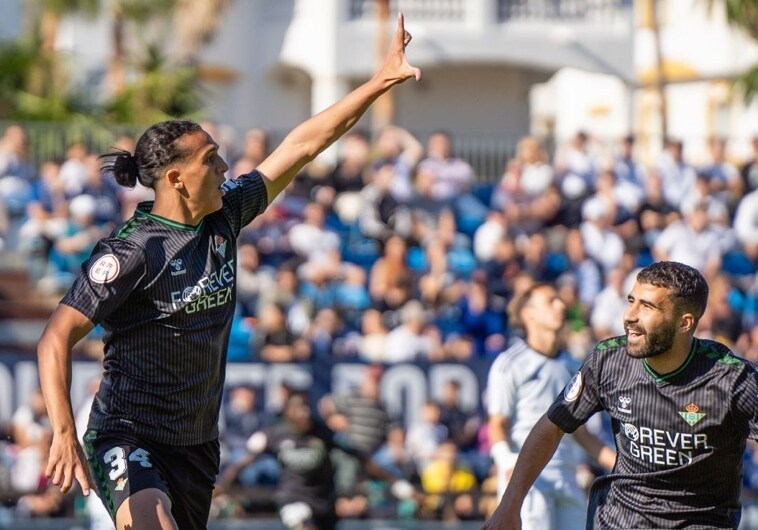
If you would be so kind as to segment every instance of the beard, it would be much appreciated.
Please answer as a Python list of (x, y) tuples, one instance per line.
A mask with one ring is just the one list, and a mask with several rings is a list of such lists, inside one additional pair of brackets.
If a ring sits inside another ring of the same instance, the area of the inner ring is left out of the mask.
[[(635, 331), (643, 331), (642, 340), (642, 344), (633, 344), (627, 343), (627, 353), (630, 357), (640, 359), (655, 357), (667, 352), (672, 348), (675, 337), (676, 322), (672, 322), (663, 324), (655, 330), (649, 332), (641, 329), (632, 327), (631, 329)], [(629, 330), (629, 326), (625, 326)]]

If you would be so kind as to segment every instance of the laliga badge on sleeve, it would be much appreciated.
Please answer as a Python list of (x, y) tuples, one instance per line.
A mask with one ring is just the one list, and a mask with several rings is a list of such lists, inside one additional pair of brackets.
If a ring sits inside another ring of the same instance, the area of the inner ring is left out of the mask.
[(114, 254), (107, 254), (98, 258), (90, 267), (88, 275), (90, 280), (94, 283), (105, 284), (115, 280), (119, 273), (120, 269), (120, 264), (117, 258)]
[(583, 384), (581, 371), (578, 371), (569, 382), (564, 391), (564, 401), (568, 403), (575, 401), (579, 397), (581, 393), (583, 388)]

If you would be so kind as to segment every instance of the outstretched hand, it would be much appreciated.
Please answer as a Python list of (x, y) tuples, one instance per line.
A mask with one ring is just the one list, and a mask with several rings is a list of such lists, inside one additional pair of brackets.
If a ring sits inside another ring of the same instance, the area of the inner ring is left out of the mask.
[(388, 80), (401, 83), (412, 77), (419, 81), (422, 74), (419, 68), (411, 66), (408, 61), (405, 53), (405, 49), (412, 39), (411, 34), (405, 30), (404, 23), (404, 16), (401, 11), (398, 15), (396, 31), (391, 43), (389, 51), (382, 68), (380, 74)]
[(50, 450), (48, 462), (45, 472), (46, 476), (51, 479), (52, 484), (60, 487), (60, 491), (65, 494), (69, 491), (74, 481), (78, 481), (85, 496), (89, 495), (91, 487), (91, 481), (83, 453), (80, 445), (74, 436), (58, 436), (54, 435)]

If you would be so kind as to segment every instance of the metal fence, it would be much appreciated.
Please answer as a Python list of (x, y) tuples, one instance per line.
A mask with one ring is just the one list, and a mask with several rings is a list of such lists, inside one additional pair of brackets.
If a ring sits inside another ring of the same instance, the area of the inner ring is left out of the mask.
[[(104, 153), (110, 150), (119, 135), (129, 135), (136, 138), (146, 127), (126, 125), (95, 125), (87, 123), (33, 122), (13, 122), (0, 120), (0, 134), (11, 124), (17, 124), (23, 127), (29, 139), (29, 155), (34, 166), (38, 168), (41, 163), (48, 160), (61, 160), (65, 155), (66, 148), (74, 142), (81, 142), (93, 153)], [(455, 154), (471, 164), (482, 183), (492, 183), (500, 177), (508, 160), (515, 152), (518, 136), (490, 136), (460, 135), (455, 132), (453, 149)], [(271, 147), (275, 146), (284, 138), (286, 131), (269, 131)], [(429, 135), (430, 131), (412, 131), (423, 142)]]
[[(496, 13), (491, 14), (499, 22), (514, 20), (577, 20), (600, 23), (614, 21), (631, 6), (633, 0), (497, 0), (495, 5)], [(390, 0), (389, 5), (391, 13), (401, 9), (410, 19), (428, 22), (465, 22), (468, 10), (481, 0)], [(353, 20), (377, 16), (379, 0), (349, 0), (349, 18)]]
[(39, 122), (35, 121), (23, 122), (14, 122), (0, 119), (0, 131), (4, 131), (10, 125), (14, 124), (22, 126), (27, 135), (29, 143), (29, 157), (35, 168), (39, 168), (42, 162), (52, 160), (62, 160), (65, 156), (66, 149), (74, 143), (83, 143), (90, 153), (105, 153), (111, 149), (116, 139), (121, 135), (128, 135), (134, 137), (142, 132), (146, 127), (141, 127), (129, 125), (100, 125), (89, 122)]

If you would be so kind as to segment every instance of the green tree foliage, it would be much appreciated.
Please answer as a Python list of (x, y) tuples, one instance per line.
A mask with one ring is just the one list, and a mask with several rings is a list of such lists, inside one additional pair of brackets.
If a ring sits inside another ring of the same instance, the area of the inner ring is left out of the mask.
[[(220, 6), (226, 3), (218, 0), (194, 0), (190, 2), (166, 0), (35, 0), (30, 5), (33, 9), (33, 24), (26, 35), (16, 42), (0, 44), (0, 119), (121, 123), (145, 124), (173, 117), (198, 117), (201, 104), (196, 65), (182, 57), (181, 64), (163, 52), (172, 33), (170, 29), (171, 20), (192, 7), (197, 8), (198, 3), (208, 3), (211, 11), (220, 17)], [(110, 43), (112, 47), (106, 86), (107, 96), (99, 99), (80, 93), (69, 81), (69, 65), (54, 47), (60, 19), (70, 15), (103, 16), (110, 18), (112, 36)], [(134, 35), (133, 41), (126, 45), (127, 34)]]
[[(758, 0), (724, 0), (727, 18), (729, 22), (745, 31), (751, 37), (758, 42)], [(746, 102), (750, 102), (758, 93), (758, 64), (737, 77), (734, 81), (744, 95)]]

